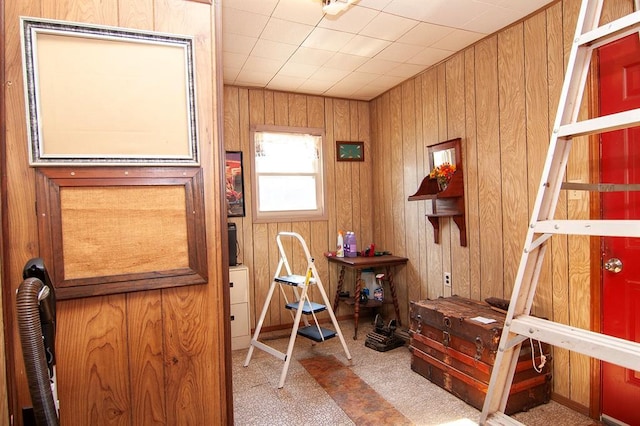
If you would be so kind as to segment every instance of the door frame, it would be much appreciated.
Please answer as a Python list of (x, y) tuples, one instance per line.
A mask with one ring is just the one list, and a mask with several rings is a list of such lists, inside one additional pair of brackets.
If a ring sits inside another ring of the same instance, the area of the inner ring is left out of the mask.
[[(590, 322), (591, 331), (602, 333), (602, 272), (601, 249), (603, 242), (602, 236), (590, 236), (590, 295), (591, 299)], [(590, 399), (589, 416), (594, 419), (599, 419), (602, 412), (602, 378), (601, 363), (600, 359), (590, 358)], [(596, 117), (600, 115), (600, 101), (599, 56), (595, 53), (591, 61), (589, 84), (589, 117)], [(599, 148), (600, 134), (589, 135), (589, 160), (590, 164), (589, 171), (590, 182), (599, 182), (600, 176), (600, 152)], [(590, 219), (595, 220), (601, 220), (601, 193), (590, 197)]]
[[(591, 298), (590, 323), (592, 331), (602, 333), (602, 292), (603, 280), (601, 255), (603, 244), (602, 237), (591, 236), (590, 241), (590, 294)], [(599, 419), (602, 413), (602, 377), (601, 360), (591, 358), (590, 381), (590, 403), (589, 416), (595, 419)], [(599, 56), (594, 54), (591, 62), (588, 93), (589, 93), (589, 117), (595, 117), (600, 115), (600, 101)], [(600, 152), (599, 147), (600, 135), (590, 135), (589, 140), (590, 152), (589, 156), (590, 166), (590, 182), (599, 182), (600, 168)], [(601, 210), (601, 194), (590, 197), (590, 218), (594, 220), (602, 219)], [(633, 0), (633, 12), (640, 10), (640, 0)]]
[(13, 351), (5, 350), (13, 341), (12, 332), (13, 328), (8, 301), (11, 295), (6, 284), (8, 277), (6, 272), (9, 264), (6, 253), (4, 240), (8, 227), (8, 222), (6, 213), (7, 207), (6, 155), (6, 90), (12, 83), (6, 81), (5, 72), (5, 60), (6, 44), (4, 2), (0, 8), (0, 51), (2, 51), (2, 64), (0, 68), (0, 168), (0, 219), (0, 299), (1, 306), (0, 325), (0, 349), (4, 354), (0, 367), (0, 386), (5, 386), (6, 392), (0, 401), (0, 422), (5, 421), (11, 422), (12, 416), (16, 414), (14, 404), (15, 398), (15, 385), (13, 365)]

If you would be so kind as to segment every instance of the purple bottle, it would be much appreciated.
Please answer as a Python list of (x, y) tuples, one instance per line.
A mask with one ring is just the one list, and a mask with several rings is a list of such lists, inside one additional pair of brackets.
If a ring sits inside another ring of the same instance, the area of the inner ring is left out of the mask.
[(357, 249), (356, 238), (355, 233), (350, 231), (351, 232), (347, 232), (345, 239), (345, 256), (348, 257), (356, 257), (357, 255)]

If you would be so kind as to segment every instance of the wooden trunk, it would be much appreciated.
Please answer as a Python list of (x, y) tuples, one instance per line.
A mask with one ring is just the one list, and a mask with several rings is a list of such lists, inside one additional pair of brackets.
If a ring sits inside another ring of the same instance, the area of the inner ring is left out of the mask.
[[(412, 355), (411, 367), (414, 371), (478, 409), (482, 409), (506, 314), (495, 310), (486, 304), (456, 296), (445, 298), (411, 302), (410, 314), (411, 322), (411, 343), (410, 348)], [(534, 367), (541, 364), (540, 344), (535, 340), (531, 346), (528, 340), (523, 342), (510, 394), (505, 411), (509, 415), (520, 411), (524, 411), (549, 401), (551, 389), (551, 375), (549, 367), (550, 358), (548, 345), (543, 343), (541, 347), (546, 359), (546, 363), (539, 374)], [(489, 323), (483, 323), (482, 319), (495, 320)], [(532, 360), (532, 345), (534, 355)]]

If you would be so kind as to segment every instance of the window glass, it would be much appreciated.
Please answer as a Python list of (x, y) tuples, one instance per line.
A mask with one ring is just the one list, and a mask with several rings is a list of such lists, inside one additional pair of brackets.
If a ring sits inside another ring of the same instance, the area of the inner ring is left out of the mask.
[(323, 138), (322, 129), (292, 129), (271, 127), (262, 129), (256, 128), (253, 133), (253, 164), (254, 187), (256, 191), (256, 199), (254, 211), (256, 221), (287, 221), (324, 219), (324, 187), (322, 154)]

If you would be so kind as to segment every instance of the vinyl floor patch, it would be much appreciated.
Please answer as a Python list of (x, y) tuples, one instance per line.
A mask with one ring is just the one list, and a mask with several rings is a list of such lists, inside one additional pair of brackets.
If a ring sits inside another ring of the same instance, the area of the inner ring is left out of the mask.
[(333, 356), (318, 356), (299, 360), (299, 361), (356, 425), (412, 425), (413, 423), (382, 397), (348, 367), (341, 363)]

